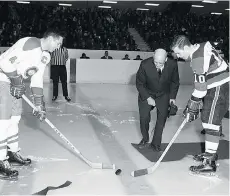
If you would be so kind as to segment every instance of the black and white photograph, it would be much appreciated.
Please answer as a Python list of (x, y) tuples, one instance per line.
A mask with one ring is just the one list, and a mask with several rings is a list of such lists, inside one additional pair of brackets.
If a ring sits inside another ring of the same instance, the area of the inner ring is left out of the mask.
[(44, 1), (25, 0), (21, 1), (0, 1), (0, 195), (183, 195), (230, 195), (229, 170), (229, 84), (230, 80), (229, 69), (229, 1), (212, 0), (180, 1), (160, 1), (104, 0)]

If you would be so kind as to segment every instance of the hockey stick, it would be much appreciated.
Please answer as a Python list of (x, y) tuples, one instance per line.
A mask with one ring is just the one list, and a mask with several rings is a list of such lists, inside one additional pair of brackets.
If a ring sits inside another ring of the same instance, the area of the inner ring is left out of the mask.
[[(90, 161), (82, 155), (80, 151), (73, 146), (73, 144), (58, 130), (46, 117), (45, 121), (61, 138), (61, 139), (65, 141), (65, 142), (79, 157), (91, 167), (94, 169), (115, 169), (115, 165), (113, 164), (96, 163)], [(36, 110), (36, 108), (30, 100), (24, 95), (22, 97), (32, 108)]]
[(166, 154), (169, 149), (179, 134), (186, 123), (186, 119), (184, 119), (184, 120), (180, 126), (171, 140), (162, 154), (159, 159), (154, 165), (149, 167), (145, 169), (136, 170), (132, 172), (131, 171), (131, 176), (136, 177), (150, 174), (154, 172), (157, 168)]

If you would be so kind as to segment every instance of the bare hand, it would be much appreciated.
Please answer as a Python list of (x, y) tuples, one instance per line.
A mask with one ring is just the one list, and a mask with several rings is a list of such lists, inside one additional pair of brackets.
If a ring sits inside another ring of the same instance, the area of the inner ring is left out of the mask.
[(175, 101), (176, 103), (175, 99), (170, 99), (169, 104), (171, 105), (172, 102), (175, 106)]
[(157, 105), (155, 103), (155, 100), (152, 98), (150, 96), (147, 100), (148, 104), (153, 106)]

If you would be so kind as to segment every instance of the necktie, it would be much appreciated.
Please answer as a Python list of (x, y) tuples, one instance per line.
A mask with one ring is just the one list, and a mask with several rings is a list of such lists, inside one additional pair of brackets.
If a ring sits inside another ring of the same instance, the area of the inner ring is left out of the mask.
[(161, 69), (157, 69), (158, 75), (160, 78), (162, 73), (161, 70)]

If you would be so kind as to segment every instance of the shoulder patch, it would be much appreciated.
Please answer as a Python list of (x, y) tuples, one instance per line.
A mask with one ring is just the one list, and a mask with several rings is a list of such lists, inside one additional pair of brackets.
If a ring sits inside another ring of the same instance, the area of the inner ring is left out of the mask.
[(23, 47), (24, 52), (25, 51), (32, 50), (36, 48), (41, 47), (41, 43), (40, 39), (39, 39), (35, 37), (32, 37), (28, 39), (25, 43)]
[(42, 54), (41, 58), (41, 62), (46, 65), (50, 62), (51, 58), (49, 52), (45, 51), (43, 51)]

